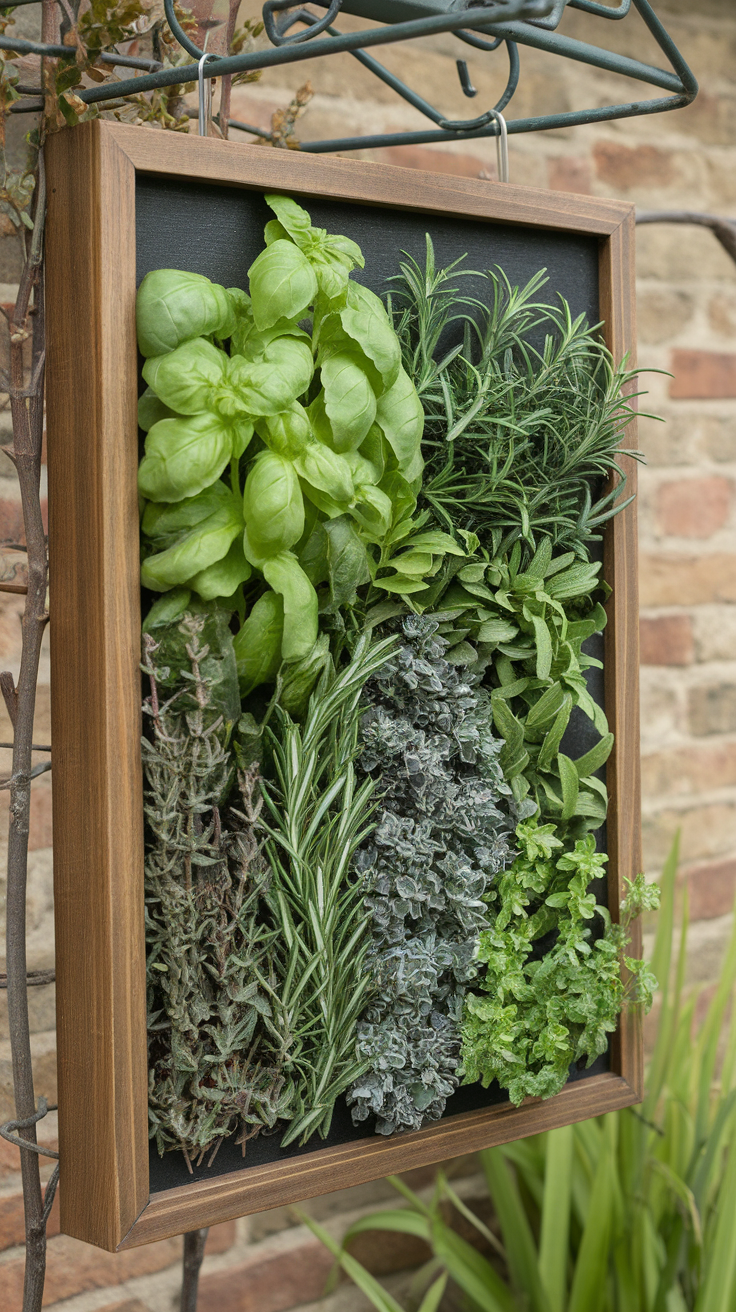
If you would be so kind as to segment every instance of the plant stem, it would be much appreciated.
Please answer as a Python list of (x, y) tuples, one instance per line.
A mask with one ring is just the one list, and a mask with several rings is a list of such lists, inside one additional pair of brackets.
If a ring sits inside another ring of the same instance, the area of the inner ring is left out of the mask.
[[(13, 425), (14, 456), (20, 487), (27, 548), (28, 582), (22, 625), (22, 652), (18, 686), (14, 689), (12, 677), (6, 681), (3, 691), (14, 730), (12, 777), (10, 791), (7, 881), (7, 970), (9, 1027), (17, 1121), (30, 1121), (36, 1113), (31, 1054), (26, 977), (26, 899), (33, 726), (40, 652), (46, 624), (47, 550), (39, 496), (43, 428), (44, 340), (43, 279), (42, 272), (45, 189), (43, 156), (40, 152), (34, 228), (30, 252), (23, 269), (10, 328), (10, 401)], [(26, 1258), (23, 1312), (40, 1312), (45, 1277), (46, 1221), (37, 1152), (21, 1151), (21, 1169), (25, 1212)], [(27, 324), (32, 293), (34, 298), (30, 387), (24, 388), (23, 346), (29, 335)], [(19, 1128), (20, 1137), (36, 1144), (35, 1122)]]

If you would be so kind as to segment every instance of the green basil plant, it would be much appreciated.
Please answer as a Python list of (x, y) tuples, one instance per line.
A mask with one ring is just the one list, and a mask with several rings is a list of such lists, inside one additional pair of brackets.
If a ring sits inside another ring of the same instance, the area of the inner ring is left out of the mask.
[(308, 661), (318, 639), (318, 586), (327, 584), (323, 606), (334, 613), (365, 582), (402, 597), (426, 590), (447, 551), (463, 554), (451, 536), (441, 533), (421, 534), (422, 516), (412, 519), (422, 476), (423, 409), (412, 380), (402, 367), (400, 343), (381, 299), (349, 276), (365, 263), (358, 245), (313, 226), (309, 214), (289, 197), (265, 197), (276, 217), (265, 226), (266, 246), (249, 270), (249, 292), (217, 286), (201, 275), (177, 270), (155, 270), (144, 277), (137, 298), (137, 328), (146, 388), (139, 402), (139, 425), (146, 435), (138, 486), (144, 502), (142, 583), (155, 593), (182, 588), (241, 614), (235, 648), (243, 694), (275, 679), (283, 663)]

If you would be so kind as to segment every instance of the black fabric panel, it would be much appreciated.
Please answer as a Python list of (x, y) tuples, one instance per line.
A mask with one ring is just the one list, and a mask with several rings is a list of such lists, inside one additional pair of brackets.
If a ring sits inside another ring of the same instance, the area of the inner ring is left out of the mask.
[[(353, 276), (379, 294), (385, 293), (405, 251), (423, 265), (427, 231), (434, 243), (437, 268), (445, 267), (466, 253), (465, 268), (483, 270), (499, 265), (513, 285), (526, 283), (539, 269), (546, 268), (549, 280), (540, 297), (553, 303), (559, 293), (569, 301), (573, 315), (584, 313), (592, 324), (599, 319), (598, 244), (596, 237), (527, 229), (517, 226), (299, 197), (316, 225), (350, 237), (362, 247), (367, 267)], [(260, 193), (238, 188), (138, 175), (136, 191), (137, 283), (151, 270), (166, 267), (198, 272), (225, 286), (248, 287), (247, 271), (263, 247), (263, 225), (273, 216)], [(152, 1143), (150, 1151), (150, 1188), (154, 1192), (241, 1169), (315, 1152), (321, 1147), (374, 1137), (372, 1122), (355, 1128), (343, 1099), (337, 1106), (328, 1140), (280, 1149), (280, 1134), (259, 1137), (248, 1143), (245, 1157), (231, 1139), (222, 1144), (211, 1167), (204, 1163), (190, 1174), (182, 1153), (168, 1152), (161, 1159)], [(506, 1102), (506, 1094), (495, 1084), (486, 1091), (477, 1085), (461, 1089), (448, 1100), (445, 1116)], [(575, 758), (590, 748), (598, 736), (582, 714), (574, 715), (562, 747)], [(480, 279), (462, 278), (456, 281), (461, 294), (486, 299), (489, 286)], [(571, 1070), (571, 1079), (581, 1079), (609, 1069), (608, 1056), (601, 1057), (588, 1071)], [(595, 670), (588, 675), (591, 694), (603, 704), (603, 673)], [(592, 655), (602, 656), (602, 641), (594, 638), (587, 646)], [(605, 889), (595, 888), (600, 900), (605, 898)]]

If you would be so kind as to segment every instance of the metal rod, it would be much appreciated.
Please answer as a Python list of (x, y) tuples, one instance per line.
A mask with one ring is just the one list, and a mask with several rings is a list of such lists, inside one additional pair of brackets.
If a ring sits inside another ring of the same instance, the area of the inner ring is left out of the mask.
[(203, 1228), (185, 1233), (184, 1238), (183, 1269), (183, 1277), (180, 1307), (180, 1312), (197, 1312), (198, 1287), (201, 1268), (205, 1253), (206, 1240), (209, 1232), (209, 1228)]

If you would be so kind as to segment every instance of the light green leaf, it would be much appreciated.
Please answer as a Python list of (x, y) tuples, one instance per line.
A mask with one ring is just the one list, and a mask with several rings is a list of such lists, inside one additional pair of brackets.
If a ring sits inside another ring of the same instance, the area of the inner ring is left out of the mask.
[(144, 278), (139, 289), (136, 302), (136, 319), (139, 349), (144, 357), (156, 356), (173, 350), (189, 339), (213, 335), (228, 336), (232, 317), (231, 304), (225, 289), (199, 274), (176, 270), (160, 269), (148, 273)]
[(424, 427), (424, 411), (415, 387), (408, 374), (401, 367), (396, 382), (379, 398), (375, 419), (387, 440), (397, 461), (399, 471), (410, 483), (422, 473), (424, 463), (421, 453), (421, 443)]
[(160, 420), (152, 426), (146, 438), (145, 453), (138, 470), (138, 487), (143, 496), (152, 501), (174, 502), (194, 496), (217, 480), (231, 459), (233, 444), (232, 430), (221, 420), (208, 412), (199, 415)]
[(310, 262), (299, 248), (291, 242), (277, 239), (261, 253), (249, 270), (250, 290), (254, 318), (257, 327), (262, 330), (271, 327), (281, 319), (297, 319), (303, 316), (313, 302), (317, 292), (317, 280)]
[(232, 544), (227, 554), (218, 561), (197, 573), (189, 582), (189, 586), (204, 600), (210, 600), (219, 597), (230, 597), (240, 585), (251, 576), (251, 567), (245, 558), (241, 541), (239, 536)]
[(163, 419), (176, 417), (175, 413), (158, 398), (152, 389), (148, 387), (138, 400), (138, 426), (143, 432), (148, 432), (153, 425)]
[(256, 416), (274, 416), (289, 409), (308, 388), (313, 374), (313, 361), (309, 344), (293, 335), (284, 335), (276, 338), (265, 347), (261, 361), (253, 364), (241, 358), (234, 358), (231, 370), (232, 386), (235, 394), (249, 414)]
[(565, 821), (571, 819), (575, 813), (578, 804), (579, 782), (577, 771), (574, 762), (568, 757), (562, 753), (558, 753), (557, 759), (562, 791), (562, 807), (561, 820)]
[(382, 301), (370, 290), (351, 280), (348, 285), (346, 306), (339, 311), (340, 321), (345, 332), (360, 348), (370, 360), (380, 375), (384, 390), (391, 388), (397, 381), (401, 364), (401, 351), (399, 341)]
[(321, 376), (324, 389), (324, 403), (326, 414), (331, 426), (333, 443), (336, 451), (343, 452), (359, 447), (368, 433), (376, 417), (377, 407), (376, 398), (367, 375), (360, 366), (359, 358), (351, 353), (338, 353), (327, 359), (321, 367)]
[(194, 576), (223, 559), (227, 554), (233, 541), (242, 533), (243, 522), (238, 499), (229, 495), (228, 500), (195, 525), (183, 531), (180, 538), (164, 550), (147, 557), (142, 564), (141, 575), (143, 586), (155, 591), (163, 591), (176, 586), (189, 585)]
[(328, 550), (327, 555), (332, 606), (336, 608), (352, 604), (355, 600), (357, 588), (370, 581), (370, 572), (366, 547), (347, 516), (342, 516), (325, 522), (324, 527), (328, 541)]
[(244, 697), (259, 685), (274, 682), (280, 666), (284, 621), (284, 610), (281, 596), (271, 590), (258, 599), (234, 639), (234, 645), (241, 693)]
[(143, 367), (143, 377), (164, 404), (181, 415), (198, 414), (206, 410), (214, 410), (218, 392), (226, 380), (229, 362), (227, 354), (203, 338), (194, 338), (167, 354), (147, 359)]
[(270, 451), (262, 451), (255, 459), (246, 478), (243, 500), (246, 529), (244, 544), (245, 554), (252, 564), (261, 569), (263, 559), (287, 550), (298, 542), (304, 530), (304, 504), (296, 470), (292, 462)]
[(608, 733), (591, 749), (582, 757), (575, 761), (576, 770), (580, 779), (586, 778), (602, 767), (607, 761), (614, 746), (614, 737), (613, 733)]
[(315, 591), (294, 555), (287, 550), (263, 562), (261, 566), (264, 577), (274, 591), (282, 596), (284, 608), (284, 624), (282, 648), (283, 661), (292, 661), (305, 657), (315, 644), (318, 634), (318, 599)]
[(322, 443), (313, 440), (294, 460), (294, 466), (300, 478), (312, 487), (325, 493), (336, 502), (347, 505), (352, 501), (354, 490), (353, 480), (350, 467), (344, 457), (338, 454)]

